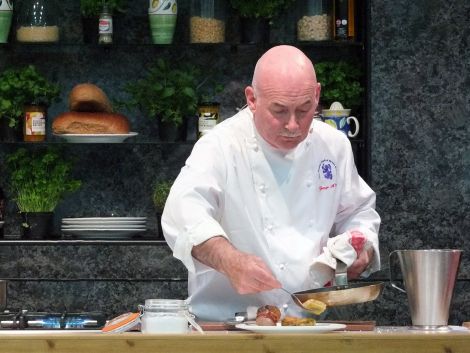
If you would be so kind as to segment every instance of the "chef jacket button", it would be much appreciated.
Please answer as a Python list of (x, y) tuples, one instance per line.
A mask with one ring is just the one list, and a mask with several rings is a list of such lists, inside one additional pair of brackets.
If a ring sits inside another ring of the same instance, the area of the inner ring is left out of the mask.
[(259, 187), (260, 191), (263, 193), (267, 192), (266, 191), (266, 186), (263, 184), (262, 183)]
[(311, 227), (309, 228), (313, 227), (314, 223), (314, 221), (312, 220), (310, 220), (308, 226), (309, 227)]
[(307, 180), (306, 185), (308, 188), (312, 186), (312, 181), (311, 180)]
[(253, 150), (256, 152), (259, 150), (258, 145), (254, 144), (256, 145), (253, 145)]
[(270, 232), (271, 230), (272, 232), (273, 226), (272, 224), (268, 224), (267, 227), (267, 228)]
[(280, 264), (279, 266), (280, 270), (284, 270), (286, 267), (286, 265), (284, 264)]

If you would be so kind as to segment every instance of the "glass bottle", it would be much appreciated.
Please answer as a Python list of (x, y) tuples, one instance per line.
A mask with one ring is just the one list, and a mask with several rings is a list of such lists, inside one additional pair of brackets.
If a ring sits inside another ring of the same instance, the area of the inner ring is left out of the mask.
[(335, 39), (340, 40), (354, 39), (356, 34), (355, 31), (355, 0), (335, 0), (334, 5), (334, 35)]
[(37, 103), (33, 103), (24, 107), (23, 137), (24, 141), (31, 142), (35, 142), (44, 141), (46, 138), (46, 107), (43, 105)]
[(223, 43), (225, 39), (226, 4), (225, 0), (191, 0), (190, 19), (190, 43)]
[(103, 3), (103, 8), (100, 14), (99, 19), (99, 35), (98, 44), (112, 44), (113, 40), (113, 23), (112, 16), (110, 12), (106, 3)]
[(169, 299), (147, 299), (145, 302), (145, 306), (140, 306), (142, 312), (141, 323), (141, 331), (144, 333), (187, 333), (189, 329), (188, 318), (191, 314), (189, 312), (187, 303), (183, 300)]
[(204, 102), (199, 104), (198, 109), (198, 138), (209, 132), (210, 130), (216, 126), (219, 121), (219, 110), (220, 104), (216, 102)]
[(42, 43), (55, 42), (59, 41), (59, 18), (57, 6), (54, 0), (24, 0), (19, 10), (16, 37), (18, 42)]
[(298, 9), (297, 34), (297, 39), (300, 41), (313, 41), (332, 40), (332, 22), (333, 4), (332, 0), (309, 0), (298, 2)]

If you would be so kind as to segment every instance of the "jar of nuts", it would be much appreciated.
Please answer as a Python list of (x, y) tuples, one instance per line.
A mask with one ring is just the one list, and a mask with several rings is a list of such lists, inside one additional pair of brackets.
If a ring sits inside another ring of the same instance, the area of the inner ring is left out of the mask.
[(226, 0), (191, 0), (190, 19), (190, 43), (223, 43), (225, 40)]
[(307, 0), (298, 2), (297, 40), (302, 41), (314, 41), (331, 40), (333, 31), (333, 0)]

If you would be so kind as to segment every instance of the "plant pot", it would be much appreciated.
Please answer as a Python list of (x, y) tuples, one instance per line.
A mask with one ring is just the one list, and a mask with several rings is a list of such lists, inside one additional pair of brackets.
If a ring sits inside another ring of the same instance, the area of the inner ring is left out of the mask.
[(241, 18), (240, 22), (241, 28), (241, 42), (244, 43), (250, 44), (265, 43), (269, 42), (269, 20), (262, 18)]
[(160, 120), (158, 125), (159, 133), (159, 137), (160, 141), (172, 142), (181, 141), (186, 141), (187, 123), (186, 118), (181, 125), (177, 126), (172, 123), (164, 122)]
[(163, 232), (161, 223), (162, 211), (158, 211), (157, 209), (156, 213), (157, 225), (157, 239), (160, 240), (164, 240)]
[(150, 0), (149, 3), (149, 10), (148, 15), (151, 35), (153, 44), (170, 44), (172, 43), (176, 25), (177, 13), (177, 0), (164, 0), (157, 2)]
[[(0, 8), (0, 43), (7, 43), (10, 31), (12, 21), (13, 11), (12, 9), (6, 9)], [(5, 4), (7, 4), (6, 1)]]
[(82, 15), (81, 19), (82, 23), (83, 41), (86, 44), (98, 44), (99, 32), (99, 20), (97, 16), (93, 17), (83, 17)]
[(22, 219), (22, 223), (21, 227), (22, 233), (22, 238), (27, 239), (44, 239), (53, 238), (52, 233), (53, 212), (21, 212)]
[(9, 126), (9, 122), (7, 118), (4, 118), (0, 117), (0, 141), (3, 142), (15, 142), (22, 141), (23, 134), (22, 133), (20, 126), (12, 127)]

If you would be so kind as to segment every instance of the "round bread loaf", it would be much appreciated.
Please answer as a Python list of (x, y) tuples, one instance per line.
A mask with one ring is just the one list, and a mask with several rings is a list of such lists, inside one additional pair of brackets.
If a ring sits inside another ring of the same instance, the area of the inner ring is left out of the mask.
[(69, 95), (69, 107), (71, 111), (88, 112), (105, 112), (112, 113), (113, 109), (111, 104), (108, 98), (101, 88), (93, 84), (89, 83), (83, 83), (75, 86), (71, 91)]
[(123, 114), (95, 112), (67, 112), (59, 115), (55, 118), (52, 125), (52, 129), (55, 134), (129, 134), (130, 126), (128, 119)]

